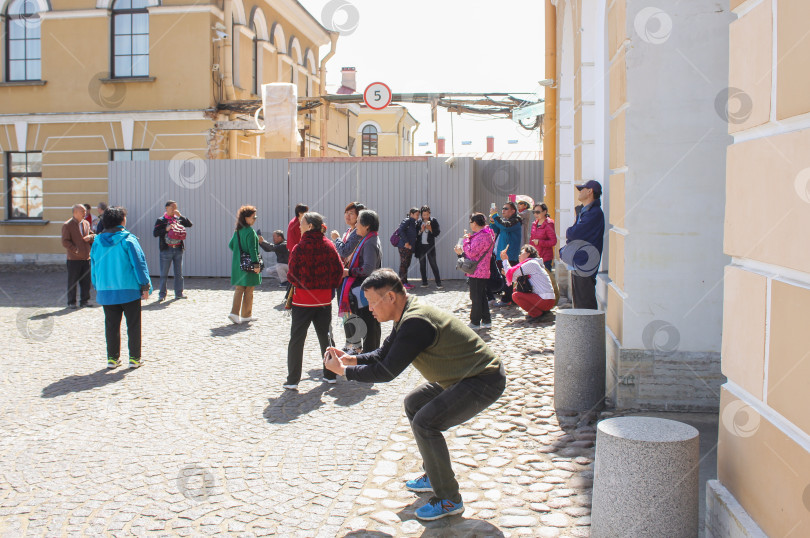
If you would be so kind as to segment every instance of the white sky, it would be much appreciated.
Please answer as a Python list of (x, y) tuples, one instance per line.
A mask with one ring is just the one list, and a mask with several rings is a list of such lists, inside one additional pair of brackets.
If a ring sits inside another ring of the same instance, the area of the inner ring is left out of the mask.
[[(324, 7), (347, 3), (350, 7), (335, 12), (335, 25), (348, 29), (355, 25), (346, 18), (357, 13), (357, 23), (354, 31), (338, 38), (337, 53), (327, 64), (327, 90), (332, 93), (340, 86), (342, 66), (351, 66), (357, 69), (358, 93), (371, 83), (378, 81), (386, 83), (394, 93), (419, 92), (538, 92), (538, 98), (544, 98), (538, 82), (544, 78), (544, 3), (539, 0), (410, 0), (404, 3), (385, 0), (299, 0), (326, 28), (336, 27), (324, 18)], [(486, 151), (486, 135), (495, 136), (495, 151), (535, 151), (539, 149), (538, 131), (529, 132), (508, 119), (452, 114), (456, 152)], [(409, 104), (408, 109), (420, 123), (416, 136), (415, 154), (422, 155), (428, 151), (435, 152), (429, 106)], [(439, 137), (446, 137), (446, 152), (451, 152), (451, 114), (439, 109)], [(509, 139), (518, 139), (517, 145), (506, 144)], [(472, 145), (461, 145), (462, 140), (472, 140)], [(321, 47), (321, 58), (330, 49)], [(418, 142), (429, 142), (429, 146), (419, 147)]]

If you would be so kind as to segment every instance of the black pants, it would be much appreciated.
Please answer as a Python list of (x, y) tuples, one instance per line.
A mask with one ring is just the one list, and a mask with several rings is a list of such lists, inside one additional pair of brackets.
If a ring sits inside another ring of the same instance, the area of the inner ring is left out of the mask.
[(441, 279), (436, 258), (436, 252), (435, 245), (420, 246), (417, 255), (419, 260), (422, 283), (427, 284), (428, 283), (427, 272), (427, 263), (429, 260), (430, 266), (432, 271), (437, 285), (441, 285)]
[(128, 303), (103, 306), (105, 317), (105, 330), (107, 346), (107, 358), (120, 358), (120, 330), (122, 315), (126, 318), (129, 357), (141, 358), (141, 298)]
[(426, 383), (413, 390), (405, 399), (404, 403), (406, 414), (408, 418), (423, 461), (423, 465), (436, 497), (457, 502), (461, 500), (458, 483), (455, 479), (446, 442), (442, 433), (451, 427), (464, 423), (498, 400), (505, 388), (506, 378), (504, 369), (502, 364), (500, 371), (464, 379), (446, 389), (442, 388), (438, 383)]
[[(309, 307), (291, 306), (291, 333), (288, 348), (288, 375), (286, 385), (297, 385), (301, 379), (302, 373), (303, 351), (309, 326), (313, 323), (321, 350), (321, 363), (329, 343), (328, 335), (331, 322), (331, 305), (316, 307)], [(336, 379), (336, 374), (323, 367), (323, 376), (327, 379)]]
[(81, 304), (87, 304), (90, 299), (91, 276), (90, 269), (90, 260), (67, 260), (68, 285), (67, 298), (68, 305), (76, 305), (77, 285), (80, 289), (80, 298)]
[[(506, 285), (503, 291), (503, 302), (510, 303), (512, 302), (512, 298), (513, 286)], [(519, 262), (519, 260), (509, 260), (510, 267), (516, 266)], [(503, 263), (500, 259), (497, 262), (499, 270), (503, 268)]]
[(491, 316), (487, 296), (487, 285), (488, 279), (470, 277), (469, 282), (471, 306), (470, 321), (477, 326), (481, 323), (491, 323)]
[(346, 320), (343, 326), (347, 344), (360, 348), (365, 352), (372, 351), (380, 347), (381, 331), (380, 323), (374, 318), (368, 307), (358, 309), (357, 313), (352, 313)]
[(573, 306), (577, 309), (592, 309), (597, 310), (598, 306), (595, 293), (596, 275), (585, 277), (572, 274), (571, 277), (573, 296)]

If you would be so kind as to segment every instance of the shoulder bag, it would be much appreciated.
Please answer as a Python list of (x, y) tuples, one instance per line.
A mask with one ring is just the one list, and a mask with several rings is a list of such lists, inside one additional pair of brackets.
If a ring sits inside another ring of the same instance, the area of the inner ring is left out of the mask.
[(258, 264), (261, 271), (264, 267), (264, 263), (260, 254), (257, 254), (258, 258), (256, 262), (253, 261), (249, 253), (243, 250), (241, 243), (240, 230), (236, 231), (238, 244), (240, 252), (240, 267), (244, 272), (255, 273), (255, 265)]

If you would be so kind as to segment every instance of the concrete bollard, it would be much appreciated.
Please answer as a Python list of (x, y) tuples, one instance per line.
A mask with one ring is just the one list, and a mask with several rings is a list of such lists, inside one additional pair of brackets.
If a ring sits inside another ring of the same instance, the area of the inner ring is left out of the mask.
[(625, 536), (659, 538), (691, 538), (698, 536), (699, 462), (699, 432), (694, 427), (677, 421), (647, 417), (620, 417), (600, 421), (597, 431), (591, 522), (591, 538)]
[(554, 363), (554, 405), (557, 412), (584, 412), (601, 408), (604, 402), (605, 394), (606, 364), (605, 337), (605, 315), (603, 311), (584, 309), (558, 310), (556, 317), (556, 337)]

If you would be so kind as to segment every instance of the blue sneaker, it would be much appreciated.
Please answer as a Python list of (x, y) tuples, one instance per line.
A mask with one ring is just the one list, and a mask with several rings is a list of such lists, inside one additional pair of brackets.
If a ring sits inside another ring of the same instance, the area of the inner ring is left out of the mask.
[(415, 511), (416, 517), (423, 520), (434, 520), (457, 514), (461, 514), (464, 510), (463, 501), (456, 503), (446, 499), (439, 499), (436, 497), (432, 497), (429, 502)]
[(416, 492), (426, 492), (433, 491), (428, 477), (425, 473), (422, 476), (416, 479), (412, 480), (408, 480), (405, 484), (407, 489)]

